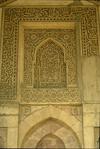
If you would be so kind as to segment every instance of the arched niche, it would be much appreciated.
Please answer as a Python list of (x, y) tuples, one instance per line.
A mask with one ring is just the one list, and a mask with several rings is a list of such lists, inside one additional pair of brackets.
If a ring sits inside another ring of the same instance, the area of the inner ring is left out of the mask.
[(34, 87), (47, 88), (57, 88), (66, 87), (66, 65), (64, 61), (64, 53), (63, 46), (58, 42), (52, 39), (48, 39), (44, 41), (36, 48), (36, 52), (35, 57), (36, 57), (34, 73)]
[[(80, 142), (75, 132), (67, 125), (61, 121), (58, 120), (53, 118), (49, 118), (45, 120), (40, 122), (30, 129), (25, 136), (22, 142), (22, 143), (21, 147), (24, 148), (34, 148), (39, 147), (40, 144), (41, 146), (41, 139), (43, 144), (43, 141), (46, 135), (47, 136), (49, 135), (47, 134), (52, 134), (57, 137), (61, 140), (62, 140), (63, 144), (64, 147), (67, 148), (81, 148)], [(55, 147), (56, 146), (60, 145), (59, 144), (58, 142), (58, 145), (56, 141)]]
[(56, 148), (54, 149), (58, 148), (56, 149), (60, 148), (64, 148), (63, 149), (65, 148), (64, 142), (57, 136), (53, 134), (48, 134), (42, 138), (38, 143), (36, 147), (36, 149), (43, 148), (43, 149), (46, 148)]

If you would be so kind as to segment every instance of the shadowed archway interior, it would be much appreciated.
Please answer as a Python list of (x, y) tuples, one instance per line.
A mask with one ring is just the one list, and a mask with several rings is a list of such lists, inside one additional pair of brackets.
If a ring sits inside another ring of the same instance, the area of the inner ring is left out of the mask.
[(48, 134), (42, 138), (38, 143), (36, 148), (38, 149), (41, 148), (63, 148), (64, 149), (65, 147), (64, 143), (63, 142), (60, 138), (53, 134)]

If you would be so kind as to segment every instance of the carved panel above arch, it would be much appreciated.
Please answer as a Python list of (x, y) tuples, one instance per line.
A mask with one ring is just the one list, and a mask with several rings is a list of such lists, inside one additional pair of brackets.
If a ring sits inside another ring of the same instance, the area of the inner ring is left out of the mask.
[(77, 60), (76, 62), (77, 56), (76, 34), (76, 29), (34, 29), (26, 28), (25, 27), (23, 36), (24, 40), (24, 48), (23, 46), (24, 52), (24, 61), (23, 65), (24, 65), (23, 71), (24, 69), (23, 77), (24, 75), (23, 84), (21, 88), (21, 101), (23, 102), (47, 103), (54, 102), (52, 103), (69, 102), (80, 102), (80, 95), (79, 90), (77, 84)]
[[(99, 49), (98, 45), (98, 41), (97, 12), (96, 7), (94, 6), (89, 7), (85, 6), (71, 6), (65, 7), (67, 6), (61, 7), (56, 7), (57, 6), (50, 8), (51, 7), (41, 8), (4, 8), (4, 19), (3, 40), (2, 59), (1, 79), (1, 88), (0, 93), (1, 99), (6, 99), (11, 100), (16, 99), (17, 91), (18, 68), (17, 61), (18, 63), (18, 51), (19, 31), (19, 26), (20, 22), (80, 22), (81, 26), (81, 35), (79, 39), (81, 38), (82, 47), (81, 52), (80, 50), (82, 56), (89, 56), (98, 55), (98, 49)], [(9, 94), (9, 98), (7, 98), (5, 94), (2, 90), (2, 88), (7, 85), (9, 88), (10, 92), (7, 94)], [(74, 68), (74, 60), (73, 62), (73, 67), (70, 67), (70, 70)], [(35, 43), (37, 44), (41, 41), (39, 40)], [(63, 41), (63, 37), (61, 42), (64, 44)], [(36, 32), (34, 35), (36, 36)], [(30, 78), (30, 82), (32, 81)], [(54, 33), (53, 33), (53, 34), (57, 35)], [(37, 35), (40, 36), (40, 34)], [(66, 35), (65, 38), (67, 38)], [(58, 40), (60, 40), (59, 37)], [(31, 49), (28, 50), (31, 51)], [(71, 76), (70, 74), (69, 77)], [(72, 81), (74, 80), (73, 78)]]

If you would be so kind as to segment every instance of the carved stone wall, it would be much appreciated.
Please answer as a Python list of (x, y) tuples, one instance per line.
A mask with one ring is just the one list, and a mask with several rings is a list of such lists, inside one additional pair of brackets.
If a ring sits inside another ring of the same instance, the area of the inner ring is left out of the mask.
[(6, 148), (7, 142), (7, 128), (0, 128), (0, 148)]
[(94, 130), (94, 138), (95, 148), (99, 149), (99, 145), (100, 141), (99, 143), (100, 139), (100, 133), (99, 135), (100, 131), (100, 127), (95, 127)]
[[(71, 148), (75, 147), (73, 148), (81, 148), (80, 142), (77, 136), (74, 131), (69, 128), (69, 127), (58, 120), (50, 118), (46, 120), (42, 122), (41, 122), (31, 129), (27, 134), (23, 140), (22, 147), (25, 148), (37, 148), (35, 147), (39, 148), (44, 147), (42, 148), (46, 147), (53, 148), (53, 147), (57, 148), (59, 144), (59, 147)], [(43, 140), (45, 141), (47, 141), (43, 143), (43, 142), (40, 141), (44, 138), (46, 138), (46, 136), (49, 136), (48, 140)], [(50, 141), (52, 141), (56, 144), (54, 144)], [(61, 140), (57, 142), (56, 142), (57, 140)], [(44, 146), (39, 146), (42, 145), (43, 145), (44, 144)], [(56, 139), (56, 140), (54, 139), (55, 137)], [(48, 143), (49, 140), (49, 145)], [(60, 139), (57, 139), (58, 138)], [(61, 141), (62, 140), (64, 141)], [(61, 145), (63, 146), (60, 146)]]
[(82, 45), (81, 56), (89, 56), (98, 55), (98, 40), (97, 21), (97, 12), (96, 8), (91, 6), (91, 7), (82, 6), (82, 7), (71, 6), (69, 7), (64, 7), (56, 8), (58, 7), (52, 8), (5, 8), (4, 11), (4, 27), (3, 40), (2, 59), (1, 79), (0, 90), (0, 95), (1, 99), (14, 100), (16, 99), (17, 89), (17, 77), (18, 67), (17, 63), (18, 59), (18, 45), (19, 31), (18, 33), (19, 27), (19, 23), (24, 21), (29, 22), (34, 22), (36, 21), (41, 22), (39, 21), (46, 22), (70, 22), (68, 21), (76, 22), (80, 22), (81, 24), (81, 39)]
[[(53, 87), (52, 82), (53, 84), (55, 83), (54, 87), (66, 87), (67, 83), (69, 85), (74, 85), (77, 83), (76, 72), (76, 57), (77, 53), (76, 46), (76, 37), (75, 30), (71, 30), (65, 29), (67, 30), (61, 29), (46, 29), (39, 30), (25, 29), (24, 34), (24, 49), (25, 53), (24, 60), (25, 60), (24, 65), (24, 83), (31, 86), (35, 84), (36, 84), (36, 80), (39, 84), (39, 80), (38, 79), (40, 78), (40, 81), (42, 81), (41, 79), (46, 79), (42, 77), (46, 77), (48, 82), (50, 77), (51, 78), (51, 86), (49, 82), (46, 84), (44, 84), (44, 87)], [(34, 69), (35, 74), (32, 74), (32, 69)], [(34, 78), (33, 84), (32, 81), (32, 75)], [(40, 71), (40, 77), (39, 76), (38, 71)], [(41, 71), (45, 71), (46, 74), (45, 74)], [(45, 55), (43, 57), (43, 50)], [(47, 52), (45, 51), (47, 48)], [(32, 66), (32, 62), (33, 60), (33, 64)], [(52, 75), (53, 77), (52, 79), (51, 77)], [(39, 47), (38, 49), (36, 48)], [(42, 56), (41, 54), (42, 51)], [(60, 82), (55, 82), (58, 81)], [(40, 44), (40, 48), (39, 46)], [(52, 48), (52, 52), (51, 50)], [(54, 66), (54, 70), (53, 68)], [(68, 79), (68, 83), (67, 81)]]
[[(62, 105), (54, 105), (50, 106), (60, 110), (65, 112), (71, 116), (69, 117), (74, 116), (75, 119), (76, 117), (76, 120), (80, 121), (82, 124), (82, 107), (79, 105), (75, 106), (77, 105), (72, 106), (66, 105), (68, 106), (64, 105), (66, 106)], [(40, 106), (36, 106), (28, 105), (22, 104), (24, 105), (20, 105), (20, 122), (25, 120), (26, 118), (34, 113), (34, 115), (37, 111), (41, 113), (42, 110), (49, 107), (49, 105), (42, 106), (44, 105)]]
[(64, 149), (65, 147), (65, 146), (62, 140), (58, 137), (52, 134), (49, 134), (45, 136), (38, 142), (40, 143), (38, 143), (36, 148), (38, 149), (39, 148), (63, 148)]
[(77, 57), (76, 36), (76, 30), (74, 29), (45, 29), (41, 28), (43, 29), (24, 29), (24, 73), (23, 86), (21, 92), (22, 101), (29, 102), (33, 101), (36, 102), (58, 102), (79, 101), (80, 99), (79, 91), (77, 85), (77, 63), (76, 59)]
[(35, 83), (34, 81), (36, 87), (52, 87), (50, 88), (55, 87), (64, 87), (66, 84), (66, 67), (64, 67), (64, 53), (62, 52), (62, 48), (54, 42), (51, 40), (49, 40), (40, 47), (39, 48), (36, 55), (36, 60), (34, 79)]

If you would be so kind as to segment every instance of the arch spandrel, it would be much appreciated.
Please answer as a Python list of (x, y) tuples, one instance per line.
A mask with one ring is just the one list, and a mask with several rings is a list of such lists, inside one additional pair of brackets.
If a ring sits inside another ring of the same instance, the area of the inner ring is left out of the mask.
[[(62, 111), (59, 109), (52, 106), (48, 106), (50, 107), (47, 106), (47, 107), (43, 109), (42, 108), (41, 113), (37, 111), (38, 112), (33, 113), (29, 116), (23, 121), (20, 123), (19, 130), (20, 130), (19, 135), (20, 136), (19, 141), (19, 145), (20, 147), (22, 143), (26, 134), (28, 134), (32, 128), (41, 122), (45, 122), (46, 120), (50, 118), (55, 119), (63, 123), (68, 126), (70, 126), (71, 129), (72, 127), (72, 129), (77, 135), (81, 143), (82, 143), (81, 136), (81, 132), (80, 121), (79, 121), (73, 116), (72, 116), (69, 114), (63, 111)], [(80, 132), (79, 130), (80, 127)]]
[(81, 147), (80, 142), (78, 138), (76, 133), (67, 125), (61, 121), (57, 119), (51, 118), (49, 118), (45, 120), (40, 122), (34, 126), (34, 127), (29, 130), (29, 131), (25, 136), (23, 140), (22, 146), (20, 146), (26, 148), (31, 147), (36, 148), (37, 144), (39, 144), (40, 140), (42, 140), (43, 137), (44, 139), (46, 135), (51, 134), (52, 134), (58, 137), (62, 140), (63, 140), (65, 148), (66, 147), (71, 148), (76, 147), (74, 148), (79, 148)]

